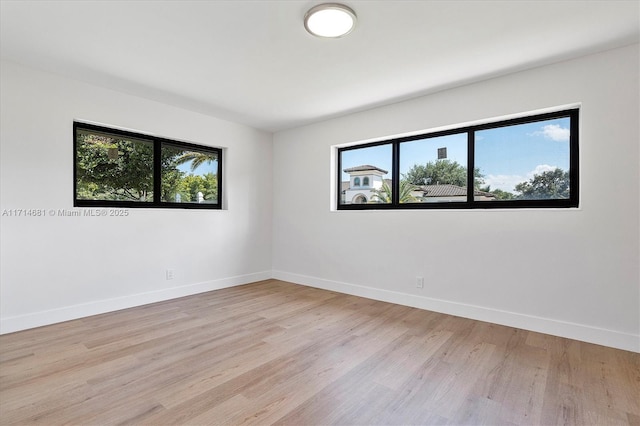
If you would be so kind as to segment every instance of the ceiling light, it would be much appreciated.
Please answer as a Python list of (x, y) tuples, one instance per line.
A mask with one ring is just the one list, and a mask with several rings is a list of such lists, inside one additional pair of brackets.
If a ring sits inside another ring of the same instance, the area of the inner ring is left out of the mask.
[(314, 36), (330, 38), (335, 38), (343, 36), (351, 32), (355, 26), (356, 18), (355, 12), (350, 8), (344, 5), (335, 3), (324, 3), (316, 6), (310, 9), (305, 15), (304, 24), (307, 31)]

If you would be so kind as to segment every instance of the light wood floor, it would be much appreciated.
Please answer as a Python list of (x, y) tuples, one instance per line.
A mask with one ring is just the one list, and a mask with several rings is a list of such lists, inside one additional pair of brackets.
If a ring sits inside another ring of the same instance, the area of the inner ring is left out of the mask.
[(384, 424), (597, 425), (640, 424), (640, 354), (595, 345), (271, 280), (0, 336), (0, 424), (153, 424), (286, 424), (290, 425), (335, 424)]

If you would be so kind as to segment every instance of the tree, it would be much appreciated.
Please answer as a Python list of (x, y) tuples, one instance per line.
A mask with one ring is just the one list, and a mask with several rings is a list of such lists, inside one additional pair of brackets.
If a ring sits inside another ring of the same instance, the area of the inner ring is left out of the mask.
[[(419, 186), (434, 184), (451, 184), (463, 187), (467, 187), (467, 168), (461, 165), (458, 162), (445, 159), (434, 161), (423, 165), (415, 164), (403, 177), (411, 184)], [(475, 185), (477, 187), (484, 182), (483, 177), (478, 168), (474, 169)]]
[(203, 176), (199, 175), (187, 174), (178, 168), (179, 165), (191, 162), (190, 167), (191, 171), (195, 170), (201, 165), (205, 163), (217, 160), (217, 154), (194, 151), (185, 151), (184, 148), (167, 144), (162, 147), (161, 154), (161, 164), (162, 176), (161, 183), (162, 195), (161, 200), (167, 202), (176, 202), (178, 193), (180, 202), (198, 202), (198, 196), (197, 195), (200, 191), (204, 196), (204, 200), (208, 201), (217, 199), (217, 176), (209, 172)]
[(515, 186), (515, 191), (519, 192), (518, 199), (568, 199), (570, 194), (570, 179), (568, 171), (564, 171), (557, 167), (556, 169), (538, 174), (528, 181), (520, 183)]
[(499, 189), (496, 189), (492, 191), (487, 191), (496, 196), (494, 197), (498, 200), (511, 200), (516, 198), (516, 196), (508, 191), (504, 191)]
[(180, 164), (178, 160), (183, 151), (181, 149), (170, 146), (165, 146), (161, 151), (161, 200), (165, 202), (176, 202), (176, 194), (180, 192), (181, 183), (185, 176), (185, 172), (181, 171), (176, 167)]
[[(154, 145), (149, 142), (83, 132), (77, 135), (76, 155), (77, 195), (78, 199), (132, 201), (152, 201), (154, 197)], [(162, 146), (160, 163), (161, 169), (161, 200), (167, 202), (175, 202), (178, 194), (183, 202), (198, 202), (197, 192), (202, 192), (205, 200), (217, 201), (217, 175), (210, 173), (200, 176), (187, 175), (177, 166), (189, 162), (192, 171), (204, 163), (217, 160), (217, 155), (213, 153), (186, 151), (181, 147), (167, 144)]]
[(217, 155), (215, 154), (193, 151), (185, 151), (176, 158), (177, 164), (183, 164), (191, 161), (191, 165), (190, 167), (192, 172), (196, 170), (199, 166), (205, 163), (210, 163), (213, 161), (217, 160)]
[(178, 193), (180, 202), (198, 202), (198, 193), (202, 193), (205, 202), (213, 202), (217, 201), (218, 191), (218, 185), (217, 176), (213, 173), (207, 173), (203, 175), (186, 174), (177, 167), (186, 163), (190, 163), (190, 171), (194, 171), (203, 164), (212, 162), (217, 160), (217, 154), (194, 151), (186, 151), (180, 147), (167, 146), (163, 148), (163, 177), (162, 181), (163, 193), (163, 200), (172, 202), (176, 200)]
[[(399, 203), (406, 203), (415, 202), (418, 200), (411, 193), (416, 189), (415, 185), (411, 184), (406, 180), (401, 180), (399, 187)], [(392, 189), (386, 180), (384, 181), (382, 187), (378, 189), (373, 190), (377, 200), (372, 202), (385, 203), (391, 203), (392, 199)]]
[(511, 200), (516, 198), (515, 195), (507, 191), (504, 191), (500, 189), (491, 190), (490, 185), (487, 185), (487, 186), (483, 188), (479, 188), (479, 190), (485, 192), (493, 194), (497, 200)]
[(150, 200), (153, 196), (153, 144), (92, 134), (79, 134), (77, 144), (76, 170), (77, 174), (77, 191), (80, 198), (103, 200), (124, 200), (143, 201)]
[(218, 191), (218, 187), (217, 176), (211, 172), (204, 175), (195, 175), (191, 174), (182, 178), (180, 184), (179, 192), (181, 195), (182, 202), (198, 202), (198, 193), (202, 193), (205, 201), (217, 201)]

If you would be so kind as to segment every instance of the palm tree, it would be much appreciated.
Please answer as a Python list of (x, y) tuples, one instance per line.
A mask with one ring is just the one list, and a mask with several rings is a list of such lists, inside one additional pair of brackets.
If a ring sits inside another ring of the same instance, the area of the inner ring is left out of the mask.
[(190, 167), (192, 172), (196, 170), (199, 166), (205, 163), (210, 163), (213, 161), (217, 160), (217, 154), (213, 153), (209, 153), (193, 151), (184, 151), (176, 160), (177, 164), (182, 164), (187, 163), (191, 161), (191, 165)]
[[(417, 198), (412, 195), (412, 192), (416, 190), (417, 187), (406, 180), (400, 180), (399, 197), (399, 203), (407, 203), (416, 202)], [(382, 186), (380, 189), (376, 189), (372, 191), (377, 199), (378, 200), (373, 202), (383, 203), (391, 203), (392, 197), (392, 190), (390, 186), (387, 181), (384, 181)]]

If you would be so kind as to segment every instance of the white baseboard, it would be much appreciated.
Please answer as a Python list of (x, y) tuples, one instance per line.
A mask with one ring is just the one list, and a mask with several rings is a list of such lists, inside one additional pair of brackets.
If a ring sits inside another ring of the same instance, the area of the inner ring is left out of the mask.
[(271, 270), (255, 273), (225, 278), (149, 292), (142, 293), (70, 306), (18, 316), (4, 318), (0, 319), (0, 334), (4, 334), (85, 317), (124, 309), (177, 298), (224, 288), (246, 284), (271, 278)]
[(273, 278), (294, 283), (406, 306), (528, 330), (640, 353), (640, 336), (631, 334), (584, 325), (461, 303), (341, 282), (282, 271), (274, 270), (237, 276), (155, 291), (102, 300), (23, 315), (0, 319), (0, 334), (4, 334), (99, 314), (172, 299)]
[(272, 278), (294, 283), (338, 292), (422, 309), (487, 322), (543, 333), (640, 353), (640, 336), (581, 324), (567, 322), (478, 306), (465, 304), (415, 295), (363, 286), (281, 271), (273, 270)]

